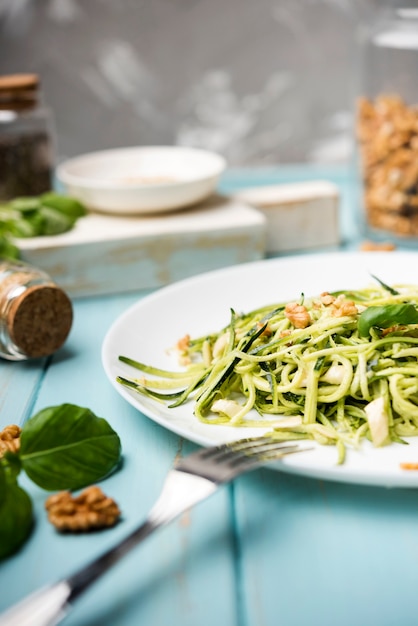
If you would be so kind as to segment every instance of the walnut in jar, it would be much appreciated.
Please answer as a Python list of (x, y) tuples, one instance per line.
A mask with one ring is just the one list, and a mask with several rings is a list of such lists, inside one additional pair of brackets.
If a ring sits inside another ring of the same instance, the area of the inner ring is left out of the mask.
[(397, 95), (382, 94), (373, 100), (362, 98), (358, 101), (357, 132), (364, 190), (363, 194), (367, 220), (371, 227), (402, 237), (418, 236), (418, 106), (408, 104)]

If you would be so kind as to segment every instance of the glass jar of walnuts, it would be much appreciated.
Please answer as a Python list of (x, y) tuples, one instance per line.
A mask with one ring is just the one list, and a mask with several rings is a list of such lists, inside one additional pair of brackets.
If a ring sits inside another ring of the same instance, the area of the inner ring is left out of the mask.
[(404, 8), (400, 9), (385, 9), (376, 23), (362, 33), (359, 68), (361, 75), (360, 88), (356, 111), (356, 134), (358, 150), (358, 163), (361, 181), (363, 216), (365, 233), (377, 240), (388, 239), (398, 240), (403, 243), (418, 242), (418, 81), (417, 77), (418, 55), (418, 8)]

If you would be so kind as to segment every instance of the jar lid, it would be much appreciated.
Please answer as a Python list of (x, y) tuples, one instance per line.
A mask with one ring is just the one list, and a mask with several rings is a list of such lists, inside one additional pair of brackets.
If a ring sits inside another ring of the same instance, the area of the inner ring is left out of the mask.
[(36, 89), (39, 85), (39, 76), (36, 74), (14, 74), (10, 75), (0, 75), (0, 92), (7, 91), (15, 91), (32, 89)]
[(37, 358), (47, 356), (59, 349), (65, 341), (71, 329), (73, 317), (72, 303), (66, 293), (54, 284), (47, 285), (36, 285), (28, 288), (14, 299), (8, 312), (6, 323), (11, 339), (21, 352), (29, 358)]
[(38, 89), (40, 81), (38, 74), (13, 74), (0, 76), (0, 108), (23, 108), (32, 106), (37, 102)]

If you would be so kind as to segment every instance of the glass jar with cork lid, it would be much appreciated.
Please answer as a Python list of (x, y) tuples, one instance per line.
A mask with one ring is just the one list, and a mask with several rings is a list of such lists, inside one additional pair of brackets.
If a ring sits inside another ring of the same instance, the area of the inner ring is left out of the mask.
[(377, 241), (389, 240), (405, 244), (418, 244), (418, 83), (416, 76), (418, 61), (418, 8), (397, 8), (379, 10), (379, 16), (371, 26), (361, 29), (359, 68), (360, 76), (356, 115), (356, 135), (358, 150), (358, 165), (361, 182), (361, 198), (363, 234)]
[(72, 303), (69, 297), (51, 278), (48, 274), (39, 269), (20, 261), (0, 259), (0, 358), (16, 361), (43, 357), (51, 355), (64, 344), (72, 327), (73, 315)]
[(17, 197), (38, 195), (51, 189), (54, 151), (52, 112), (42, 102), (39, 77), (35, 74), (14, 74), (0, 77), (0, 201), (7, 201)]

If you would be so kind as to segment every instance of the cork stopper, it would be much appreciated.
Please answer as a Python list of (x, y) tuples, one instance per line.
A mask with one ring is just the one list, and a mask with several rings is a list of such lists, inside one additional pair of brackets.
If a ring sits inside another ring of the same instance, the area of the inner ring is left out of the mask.
[(0, 92), (7, 91), (18, 91), (32, 89), (36, 89), (39, 84), (39, 76), (36, 74), (13, 74), (11, 75), (4, 75), (0, 76)]
[(38, 96), (38, 88), (40, 83), (38, 74), (14, 74), (0, 76), (0, 104), (1, 108), (6, 108), (18, 109), (32, 107), (37, 102)]
[(71, 329), (73, 317), (72, 304), (67, 294), (54, 284), (48, 285), (37, 285), (30, 287), (14, 298), (8, 311), (6, 323), (11, 339), (21, 352), (30, 358), (37, 358), (50, 355), (63, 345)]

